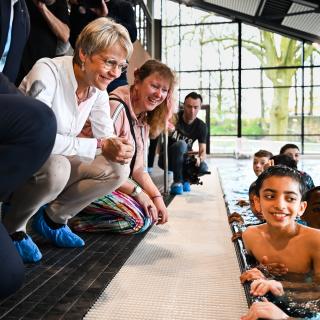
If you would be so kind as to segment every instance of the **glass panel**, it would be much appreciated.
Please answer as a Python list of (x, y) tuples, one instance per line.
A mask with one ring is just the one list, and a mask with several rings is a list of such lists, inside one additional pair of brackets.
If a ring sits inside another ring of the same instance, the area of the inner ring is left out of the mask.
[[(238, 68), (238, 48), (233, 46), (234, 42), (230, 40), (223, 40), (232, 37), (236, 34), (238, 28), (237, 24), (223, 24), (219, 25), (215, 25), (181, 26), (181, 70), (196, 70), (203, 69), (205, 70)], [(218, 39), (222, 41), (217, 41)]]
[[(305, 86), (311, 86), (320, 85), (320, 68), (318, 67), (312, 68), (306, 67), (304, 72), (305, 82)], [(315, 90), (319, 90), (319, 87), (318, 89)]]
[(242, 89), (242, 134), (263, 135), (277, 135), (300, 134), (301, 130), (301, 89), (295, 88), (271, 88), (267, 89)]
[[(305, 92), (304, 97), (304, 105), (305, 103), (304, 112), (304, 124), (305, 134), (319, 134), (320, 112), (320, 92), (319, 87), (314, 88), (310, 87), (312, 88), (305, 88), (304, 91)], [(320, 142), (320, 138), (316, 138), (319, 140), (316, 140), (313, 136), (312, 140)]]
[(278, 154), (282, 146), (287, 143), (293, 143), (297, 145), (301, 150), (301, 145), (300, 136), (284, 137), (267, 137), (264, 136), (260, 137), (242, 137), (238, 143), (238, 151), (240, 154), (244, 154), (252, 156), (256, 152), (261, 149), (267, 150), (271, 152), (275, 155)]
[(163, 9), (162, 16), (162, 25), (165, 26), (176, 25), (180, 24), (179, 17), (179, 4), (175, 2), (171, 1), (162, 1), (162, 11)]
[(231, 20), (203, 10), (201, 10), (183, 5), (181, 7), (181, 24), (189, 24), (206, 23), (223, 22), (227, 22)]
[(305, 64), (306, 66), (315, 65), (320, 65), (320, 45), (305, 44), (304, 49), (305, 47)]
[(162, 42), (166, 44), (162, 49), (162, 61), (167, 64), (174, 70), (179, 70), (179, 61), (180, 57), (179, 44), (179, 27), (171, 27), (169, 28), (162, 28)]
[(238, 71), (215, 71), (210, 73), (210, 85), (212, 89), (227, 88), (237, 88), (238, 86)]
[(216, 137), (211, 137), (210, 142), (210, 150), (211, 154), (233, 154), (235, 150), (236, 146), (236, 142), (235, 137), (220, 137), (214, 136)]
[(179, 75), (180, 84), (179, 88), (182, 89), (189, 89), (191, 90), (198, 91), (202, 88), (208, 88), (209, 86), (208, 76), (208, 72), (180, 72)]
[(237, 105), (238, 101), (237, 90), (233, 90), (232, 95), (230, 90), (220, 89), (222, 90), (212, 90), (210, 99), (211, 115), (211, 135), (237, 135)]
[(256, 27), (246, 25), (242, 23), (242, 68), (254, 68), (262, 66), (264, 67), (293, 66), (298, 66), (302, 65), (301, 61), (302, 53), (302, 42), (297, 40), (292, 39), (270, 32), (264, 30), (260, 30)]
[(318, 136), (305, 136), (304, 153), (307, 154), (320, 154), (320, 137)]
[(302, 71), (301, 69), (293, 68), (286, 69), (276, 69), (254, 70), (242, 70), (242, 88), (263, 87), (289, 86), (302, 86), (301, 80), (302, 81), (301, 75)]

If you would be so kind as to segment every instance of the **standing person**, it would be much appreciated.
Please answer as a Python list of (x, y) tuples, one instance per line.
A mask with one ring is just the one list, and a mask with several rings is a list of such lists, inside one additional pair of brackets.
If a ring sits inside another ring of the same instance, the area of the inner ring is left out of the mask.
[[(172, 97), (176, 81), (173, 71), (166, 65), (156, 60), (149, 60), (134, 72), (134, 83), (131, 87), (127, 86), (122, 86), (113, 91), (110, 96), (111, 111), (117, 136), (129, 139), (135, 146), (135, 154), (131, 163), (131, 176), (117, 191), (98, 199), (88, 206), (81, 214), (76, 216), (72, 222), (72, 228), (78, 231), (108, 231), (124, 233), (135, 233), (144, 231), (153, 223), (165, 224), (168, 219), (168, 213), (160, 192), (147, 172), (147, 162), (148, 136), (158, 135), (165, 129), (167, 120), (172, 113), (174, 105)], [(85, 129), (86, 134), (90, 134), (90, 127)]]
[[(46, 103), (55, 113), (58, 126), (55, 144), (51, 156), (41, 169), (12, 195), (10, 208), (4, 218), (3, 223), (14, 239), (14, 243), (25, 262), (35, 262), (40, 260), (42, 256), (38, 247), (26, 233), (26, 222), (39, 210), (33, 221), (33, 227), (39, 234), (59, 247), (80, 247), (84, 245), (84, 241), (72, 232), (67, 225), (68, 220), (97, 198), (116, 189), (126, 180), (129, 173), (128, 163), (132, 156), (132, 146), (126, 139), (114, 137), (112, 121), (110, 117), (109, 98), (106, 89), (107, 85), (118, 76), (127, 65), (126, 61), (132, 53), (132, 45), (127, 30), (122, 26), (106, 18), (99, 18), (88, 24), (78, 37), (74, 57), (66, 56), (51, 59), (47, 58), (40, 59), (21, 83), (20, 90)], [(81, 138), (77, 137), (81, 131), (87, 118), (91, 118), (93, 138)], [(96, 156), (97, 152), (102, 154)]]
[[(47, 159), (52, 149), (56, 133), (56, 121), (53, 112), (41, 102), (28, 97), (24, 97), (21, 93), (13, 84), (17, 74), (22, 52), (29, 32), (29, 21), (28, 14), (24, 0), (18, 1), (0, 1), (0, 26), (1, 31), (0, 36), (0, 110), (1, 114), (0, 121), (0, 201), (6, 200), (14, 190), (36, 172)], [(0, 223), (0, 299), (5, 298), (20, 288), (23, 283), (25, 270), (23, 263), (2, 223)]]
[[(74, 0), (70, 0), (71, 5), (70, 12), (70, 45), (74, 48), (77, 37), (85, 26), (90, 22), (100, 17), (107, 17), (112, 19), (123, 26), (128, 30), (132, 44), (136, 41), (137, 37), (136, 17), (131, 3), (125, 0), (101, 0), (93, 1), (89, 0), (85, 1)], [(126, 72), (123, 72), (120, 77), (119, 77), (109, 84), (107, 90), (109, 93), (119, 86), (126, 85), (128, 84)]]
[[(190, 184), (187, 177), (183, 177), (183, 168), (185, 160), (185, 153), (192, 151), (193, 143), (198, 139), (199, 147), (196, 166), (198, 166), (200, 172), (208, 172), (208, 167), (205, 161), (206, 155), (206, 146), (207, 128), (205, 123), (201, 119), (197, 118), (198, 113), (201, 108), (202, 102), (202, 96), (195, 92), (191, 92), (186, 96), (184, 101), (183, 110), (179, 112), (174, 120), (175, 128), (169, 135), (168, 146), (168, 167), (170, 171), (173, 171), (173, 183), (171, 186), (171, 194), (179, 195), (183, 193), (183, 191), (188, 192), (190, 191)], [(159, 164), (160, 168), (164, 168), (163, 157), (163, 152), (161, 152), (159, 156)]]
[(31, 69), (36, 61), (41, 58), (46, 57), (52, 58), (56, 56), (56, 51), (58, 40), (64, 43), (68, 42), (70, 33), (69, 24), (69, 17), (67, 0), (26, 0), (27, 5), (30, 18), (31, 28), (29, 37), (23, 52), (23, 56), (16, 84), (18, 87), (23, 78)]

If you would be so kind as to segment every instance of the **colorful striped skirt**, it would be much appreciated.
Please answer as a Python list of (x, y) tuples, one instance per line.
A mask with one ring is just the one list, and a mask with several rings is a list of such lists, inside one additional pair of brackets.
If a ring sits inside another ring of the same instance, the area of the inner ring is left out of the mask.
[(68, 223), (73, 230), (79, 232), (112, 232), (126, 234), (141, 233), (148, 229), (151, 225), (151, 219), (146, 215), (144, 210), (140, 204), (135, 199), (128, 195), (119, 191), (115, 191), (110, 194), (102, 197), (93, 202), (76, 216), (69, 221)]

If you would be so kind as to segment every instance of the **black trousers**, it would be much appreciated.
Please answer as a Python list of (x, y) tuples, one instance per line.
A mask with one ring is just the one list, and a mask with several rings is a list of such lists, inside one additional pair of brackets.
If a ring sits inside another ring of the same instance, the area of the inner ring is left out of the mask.
[(0, 300), (8, 296), (13, 293), (21, 287), (24, 281), (25, 269), (24, 265), (20, 256), (15, 248), (13, 243), (4, 226), (0, 223), (0, 280)]
[(20, 95), (0, 94), (0, 201), (3, 200), (21, 184), (25, 181), (41, 167), (47, 159), (51, 152), (53, 147), (56, 135), (56, 120), (54, 114), (50, 108), (43, 103), (30, 97)]
[[(54, 114), (50, 108), (41, 102), (29, 97), (21, 95), (1, 94), (0, 97), (0, 201), (6, 199), (14, 190), (31, 176), (44, 164), (51, 152), (55, 141), (57, 126)], [(0, 299), (7, 297), (18, 289), (23, 284), (24, 278), (24, 266), (22, 260), (4, 226), (0, 222)]]

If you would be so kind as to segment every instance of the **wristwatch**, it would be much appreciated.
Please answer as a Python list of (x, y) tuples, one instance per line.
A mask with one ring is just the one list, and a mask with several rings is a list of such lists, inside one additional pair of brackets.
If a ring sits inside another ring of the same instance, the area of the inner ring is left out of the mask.
[(136, 185), (132, 193), (131, 194), (132, 197), (134, 197), (138, 195), (142, 192), (142, 188), (138, 185)]

